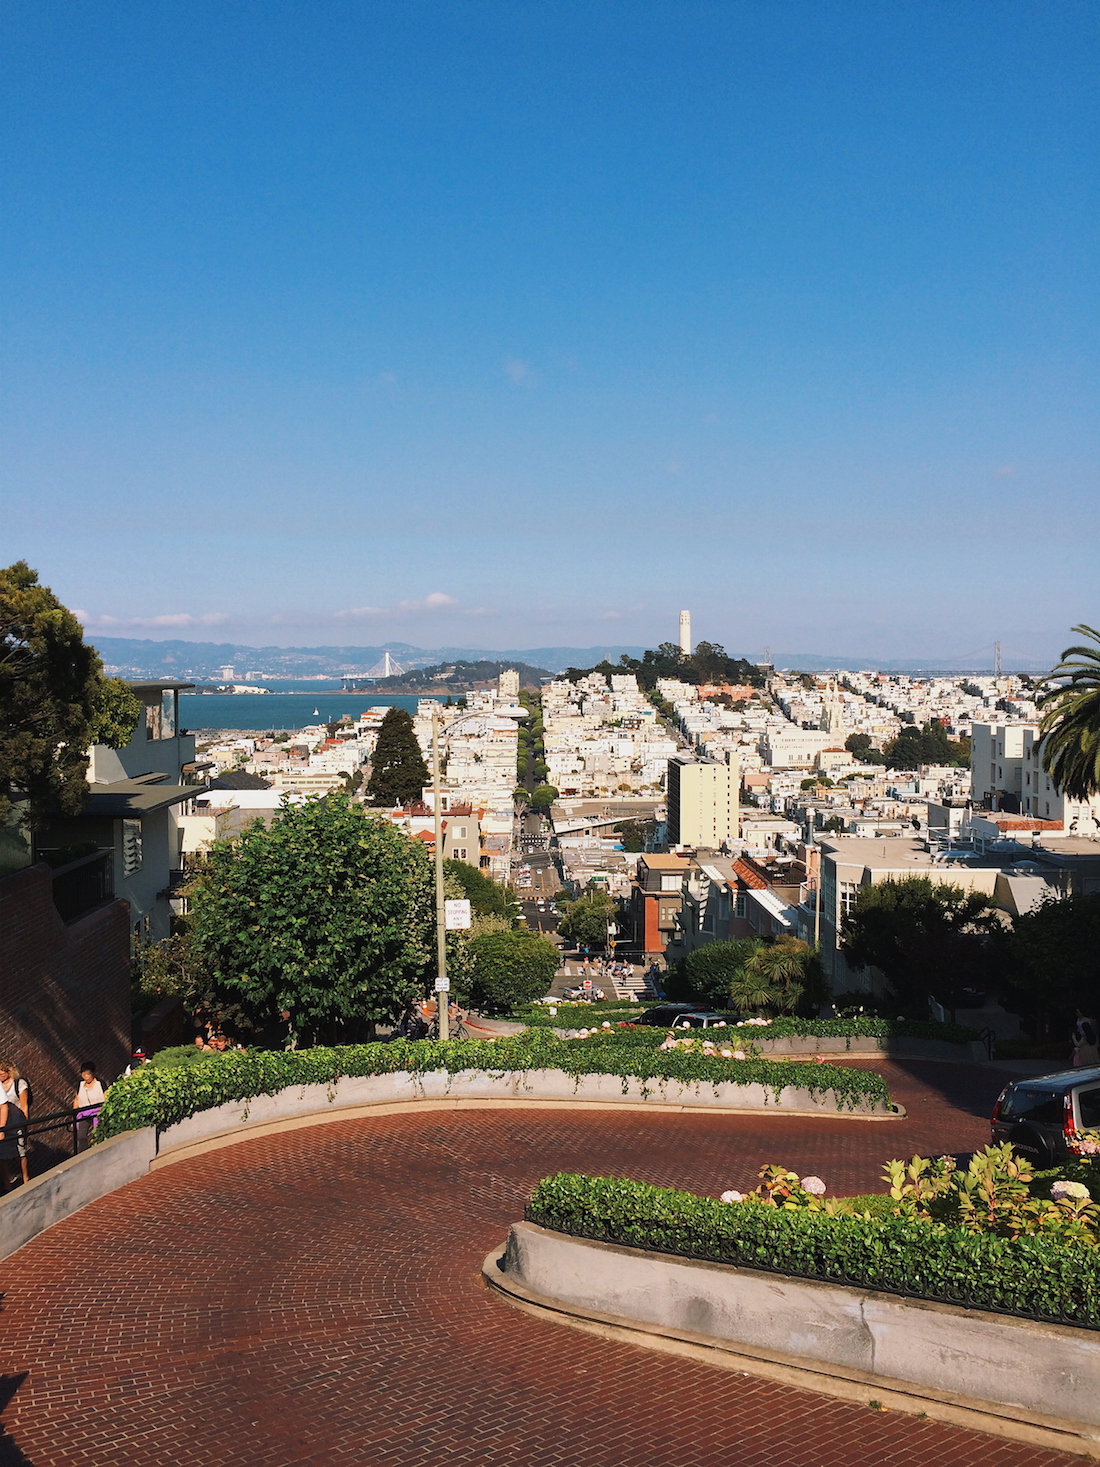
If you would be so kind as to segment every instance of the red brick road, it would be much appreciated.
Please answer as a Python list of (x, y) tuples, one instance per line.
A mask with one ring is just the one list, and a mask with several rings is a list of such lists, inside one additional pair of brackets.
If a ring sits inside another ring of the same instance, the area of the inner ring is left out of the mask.
[(589, 1336), (521, 1314), (485, 1291), (477, 1271), (486, 1252), (504, 1236), (535, 1179), (562, 1169), (624, 1174), (710, 1193), (751, 1182), (759, 1165), (772, 1160), (819, 1172), (839, 1192), (875, 1187), (882, 1162), (894, 1155), (973, 1148), (988, 1137), (984, 1118), (999, 1081), (930, 1064), (888, 1073), (893, 1090), (911, 1109), (900, 1123), (571, 1111), (425, 1113), (344, 1121), (257, 1139), (158, 1171), (94, 1204), (38, 1238), (2, 1265), (4, 1370), (10, 1398), (0, 1464), (172, 1467), (193, 1461), (254, 1467), (343, 1463), (366, 1467), (627, 1467), (707, 1467), (732, 1461), (754, 1467), (863, 1467), (870, 1464), (1047, 1467), (1080, 1461), (895, 1413), (885, 1413)]

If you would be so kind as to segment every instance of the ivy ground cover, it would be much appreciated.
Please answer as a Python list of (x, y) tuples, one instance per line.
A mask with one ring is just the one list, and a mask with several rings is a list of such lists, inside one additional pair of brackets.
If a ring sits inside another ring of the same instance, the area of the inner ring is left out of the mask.
[(167, 1069), (144, 1066), (109, 1087), (96, 1135), (100, 1140), (150, 1124), (163, 1128), (223, 1103), (274, 1094), (290, 1086), (333, 1083), (342, 1078), (389, 1074), (480, 1071), (496, 1075), (555, 1068), (575, 1077), (603, 1074), (641, 1082), (659, 1096), (662, 1081), (708, 1084), (764, 1085), (777, 1099), (784, 1086), (799, 1087), (823, 1102), (830, 1092), (838, 1110), (852, 1109), (861, 1103), (889, 1105), (889, 1094), (881, 1075), (839, 1066), (758, 1059), (734, 1060), (681, 1050), (666, 1051), (616, 1040), (614, 1033), (599, 1032), (585, 1039), (563, 1040), (544, 1030), (529, 1030), (519, 1036), (483, 1041), (398, 1041), (291, 1051), (230, 1052), (206, 1058), (202, 1063)]

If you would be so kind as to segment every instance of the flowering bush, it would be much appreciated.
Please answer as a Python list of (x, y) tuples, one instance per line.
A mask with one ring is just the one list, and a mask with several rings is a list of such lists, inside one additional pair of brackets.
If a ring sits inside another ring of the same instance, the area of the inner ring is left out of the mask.
[(953, 1157), (928, 1158), (914, 1157), (908, 1164), (894, 1160), (884, 1170), (899, 1212), (976, 1232), (1012, 1238), (1046, 1232), (1093, 1248), (1100, 1240), (1100, 1210), (1092, 1204), (1089, 1188), (1080, 1182), (1056, 1179), (1050, 1187), (1050, 1200), (1034, 1194), (1035, 1173), (1030, 1163), (1007, 1143), (973, 1154), (965, 1171), (956, 1167)]
[(796, 1207), (753, 1205), (730, 1191), (719, 1200), (623, 1179), (560, 1175), (539, 1182), (525, 1211), (529, 1221), (565, 1234), (696, 1259), (826, 1281), (1100, 1329), (1100, 1250), (1076, 1246), (1059, 1232), (1005, 1237), (940, 1225), (906, 1211), (882, 1217), (843, 1211), (837, 1198)]

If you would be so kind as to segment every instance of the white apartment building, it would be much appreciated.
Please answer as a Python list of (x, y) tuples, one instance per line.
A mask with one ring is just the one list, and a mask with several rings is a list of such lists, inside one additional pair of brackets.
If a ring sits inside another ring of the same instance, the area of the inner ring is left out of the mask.
[(973, 726), (971, 764), (974, 799), (995, 809), (1014, 809), (1031, 818), (1061, 822), (1067, 834), (1091, 835), (1100, 831), (1100, 795), (1083, 802), (1069, 799), (1058, 789), (1042, 766), (1042, 745), (1037, 722), (975, 722)]

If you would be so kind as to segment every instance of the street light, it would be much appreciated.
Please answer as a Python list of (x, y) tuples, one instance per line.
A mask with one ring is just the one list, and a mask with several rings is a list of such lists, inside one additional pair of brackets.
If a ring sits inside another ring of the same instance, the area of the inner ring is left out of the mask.
[[(439, 704), (432, 704), (432, 770), (434, 817), (434, 857), (437, 963), (436, 996), (439, 1039), (447, 1040), (449, 1036), (449, 982), (446, 957), (446, 911), (444, 883), (439, 748), (441, 725)], [(469, 719), (486, 716), (483, 711), (460, 715), (450, 722), (450, 729)], [(526, 718), (526, 711), (519, 711), (505, 716)]]

